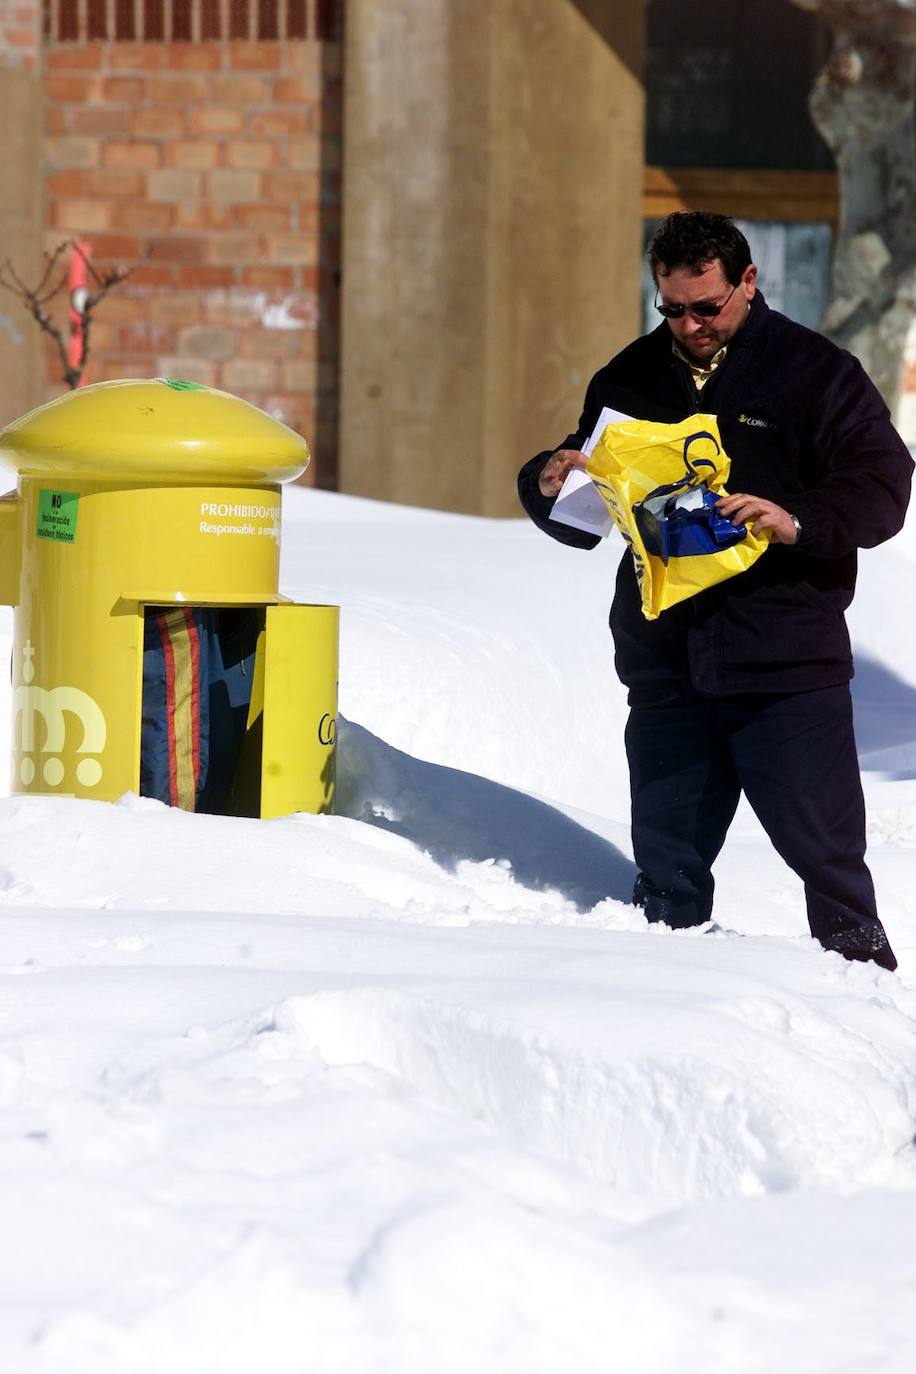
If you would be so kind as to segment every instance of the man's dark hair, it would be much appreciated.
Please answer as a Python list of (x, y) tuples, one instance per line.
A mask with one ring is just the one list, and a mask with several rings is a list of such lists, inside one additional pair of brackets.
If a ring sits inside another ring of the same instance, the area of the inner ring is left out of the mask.
[(724, 273), (730, 285), (736, 286), (752, 260), (749, 243), (730, 217), (708, 211), (678, 211), (669, 215), (655, 230), (648, 248), (648, 258), (654, 281), (676, 269), (685, 268), (699, 275), (715, 259), (721, 260)]

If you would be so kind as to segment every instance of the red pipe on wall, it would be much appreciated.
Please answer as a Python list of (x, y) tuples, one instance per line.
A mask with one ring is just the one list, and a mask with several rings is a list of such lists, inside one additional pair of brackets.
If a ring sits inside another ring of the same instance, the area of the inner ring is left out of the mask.
[[(81, 242), (72, 244), (69, 267), (70, 310), (69, 315), (68, 362), (72, 368), (78, 368), (82, 357), (85, 317), (84, 312), (87, 293), (88, 261), (91, 254), (90, 243)], [(85, 385), (85, 373), (80, 379), (78, 385)]]

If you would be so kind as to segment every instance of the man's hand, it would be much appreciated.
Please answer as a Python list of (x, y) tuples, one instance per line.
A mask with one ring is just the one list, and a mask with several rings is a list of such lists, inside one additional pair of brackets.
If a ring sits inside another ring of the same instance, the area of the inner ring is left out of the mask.
[(765, 499), (742, 493), (733, 493), (716, 501), (716, 509), (734, 525), (752, 522), (751, 531), (756, 536), (770, 530), (774, 542), (789, 545), (796, 543), (798, 536), (796, 527), (789, 513), (778, 505)]
[(541, 494), (548, 499), (556, 497), (572, 468), (576, 467), (584, 469), (588, 461), (587, 455), (579, 451), (563, 449), (557, 452), (548, 460), (539, 475), (538, 481)]

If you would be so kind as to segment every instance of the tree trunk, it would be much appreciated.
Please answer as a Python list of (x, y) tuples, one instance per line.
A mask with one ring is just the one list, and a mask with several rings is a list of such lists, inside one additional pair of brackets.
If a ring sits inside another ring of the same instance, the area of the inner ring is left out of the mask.
[(811, 91), (809, 104), (813, 120), (835, 155), (839, 172), (840, 223), (834, 258), (832, 298), (822, 322), (824, 333), (857, 356), (893, 411), (899, 399), (904, 348), (916, 305), (916, 66), (916, 13), (911, 0), (794, 0), (800, 7), (818, 12), (834, 32), (834, 50)]

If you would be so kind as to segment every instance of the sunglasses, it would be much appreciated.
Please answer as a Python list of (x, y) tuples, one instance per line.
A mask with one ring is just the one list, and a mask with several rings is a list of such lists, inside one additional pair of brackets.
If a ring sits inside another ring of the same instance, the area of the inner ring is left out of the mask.
[(737, 289), (738, 282), (732, 289), (725, 301), (720, 304), (708, 302), (700, 302), (688, 305), (678, 304), (659, 304), (656, 291), (655, 307), (660, 314), (667, 319), (681, 319), (687, 312), (698, 318), (709, 319), (717, 317), (729, 302)]

